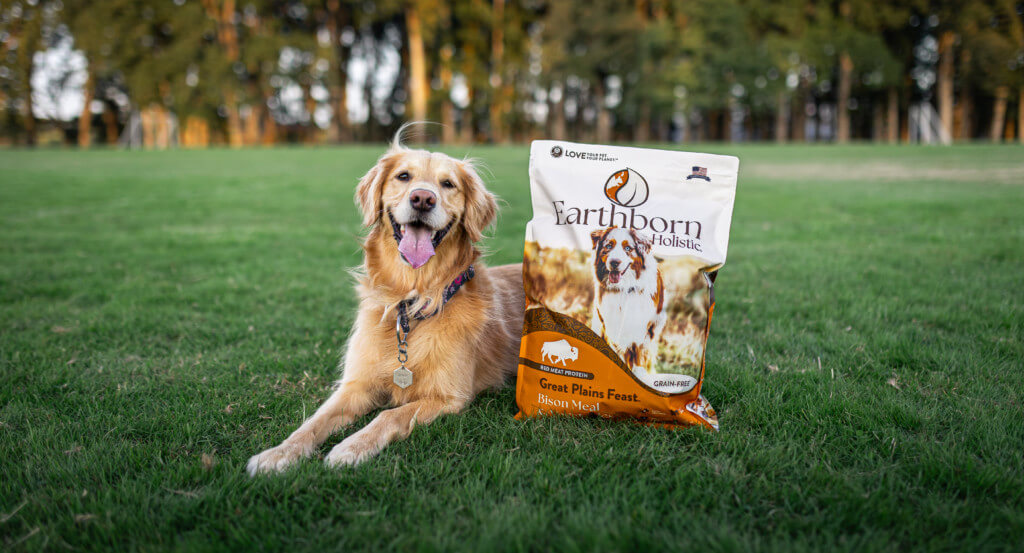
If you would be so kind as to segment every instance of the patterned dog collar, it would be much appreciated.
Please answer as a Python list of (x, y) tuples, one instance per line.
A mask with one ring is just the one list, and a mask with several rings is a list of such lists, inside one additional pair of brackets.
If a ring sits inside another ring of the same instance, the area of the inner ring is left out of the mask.
[[(429, 312), (422, 308), (411, 316), (413, 319), (420, 320), (426, 319), (437, 314), (444, 305), (457, 293), (460, 288), (475, 276), (475, 268), (471, 265), (453, 280), (445, 289), (442, 296), (442, 305)], [(398, 323), (404, 333), (408, 334), (410, 330), (410, 316), (408, 312), (408, 307), (416, 300), (412, 299), (408, 299), (400, 301), (397, 306), (398, 318)]]

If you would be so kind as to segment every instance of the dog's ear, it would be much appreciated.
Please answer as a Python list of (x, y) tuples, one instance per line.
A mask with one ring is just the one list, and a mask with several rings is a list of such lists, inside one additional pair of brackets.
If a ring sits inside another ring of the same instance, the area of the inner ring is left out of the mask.
[(645, 255), (650, 252), (653, 244), (651, 240), (644, 235), (639, 233), (631, 229), (630, 233), (633, 238), (637, 250), (643, 255)]
[(467, 161), (460, 161), (456, 163), (458, 178), (465, 190), (465, 211), (462, 222), (469, 238), (473, 242), (481, 241), (484, 230), (492, 224), (497, 214), (497, 205), (495, 196), (487, 190), (472, 164)]
[(360, 180), (356, 188), (355, 197), (356, 203), (363, 215), (363, 224), (368, 227), (376, 224), (381, 219), (383, 209), (382, 200), (383, 184), (389, 173), (392, 164), (390, 152), (382, 157), (378, 161)]
[(591, 232), (592, 248), (597, 248), (600, 242), (601, 242), (607, 231), (607, 229), (599, 229)]

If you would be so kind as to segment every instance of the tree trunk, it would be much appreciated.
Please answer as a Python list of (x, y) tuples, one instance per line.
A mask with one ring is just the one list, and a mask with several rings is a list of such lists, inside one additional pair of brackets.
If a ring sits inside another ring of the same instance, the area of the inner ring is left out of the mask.
[(901, 143), (906, 144), (910, 143), (909, 107), (911, 103), (912, 96), (911, 91), (914, 85), (914, 81), (909, 76), (905, 76), (900, 100), (900, 104), (906, 108), (899, 112), (899, 135)]
[(161, 150), (168, 149), (171, 145), (171, 136), (170, 113), (167, 107), (161, 105), (157, 105), (155, 111), (156, 147)]
[(634, 129), (634, 142), (640, 143), (644, 143), (651, 140), (651, 108), (650, 103), (646, 100), (642, 100), (638, 112), (638, 117)]
[[(174, 145), (174, 141), (172, 123), (171, 119), (173, 114), (167, 106), (160, 102), (157, 106), (157, 111), (158, 147), (161, 149), (166, 149)], [(162, 81), (158, 88), (161, 98), (168, 98), (170, 95), (170, 83), (166, 81)]]
[(880, 99), (872, 102), (873, 106), (872, 125), (871, 134), (873, 142), (882, 142), (885, 136), (885, 109)]
[(342, 28), (348, 21), (348, 13), (341, 11), (341, 0), (328, 0), (326, 4), (328, 12), (327, 24), (331, 45), (331, 51), (334, 56), (334, 71), (330, 78), (329, 94), (332, 111), (332, 119), (328, 137), (331, 142), (347, 142), (352, 140), (350, 124), (347, 108), (347, 89), (348, 77), (347, 66), (349, 59), (350, 49), (341, 43), (341, 34)]
[(722, 140), (729, 142), (735, 142), (736, 138), (733, 131), (734, 123), (733, 117), (735, 109), (735, 100), (730, 96), (722, 115)]
[(441, 91), (441, 139), (443, 144), (453, 144), (456, 140), (456, 134), (455, 107), (451, 97), (454, 76), (452, 66), (452, 60), (455, 50), (453, 46), (447, 44), (440, 50), (441, 67), (440, 71)]
[(362, 85), (362, 95), (367, 106), (368, 114), (366, 121), (363, 126), (364, 140), (369, 141), (374, 140), (377, 130), (377, 113), (378, 103), (373, 94), (374, 75), (378, 69), (378, 64), (374, 63), (368, 69), (364, 77)]
[(427, 75), (427, 62), (425, 52), (420, 18), (416, 2), (410, 2), (405, 11), (409, 56), (409, 93), (410, 103), (407, 112), (413, 121), (426, 121), (427, 117), (429, 86)]
[(181, 142), (184, 147), (195, 148), (200, 148), (207, 147), (209, 143), (209, 126), (206, 120), (194, 115), (189, 115), (186, 120)]
[(308, 83), (302, 86), (304, 97), (305, 110), (308, 115), (308, 122), (304, 130), (304, 142), (309, 143), (316, 143), (318, 128), (315, 121), (315, 114), (317, 106), (316, 100), (312, 95), (312, 83)]
[(243, 143), (243, 136), (236, 93), (232, 85), (228, 85), (224, 91), (225, 106), (228, 114), (227, 132), (229, 145), (234, 148), (242, 147)]
[(263, 121), (262, 144), (265, 146), (271, 146), (276, 144), (278, 139), (278, 127), (277, 122), (274, 118), (269, 109), (263, 109)]
[(897, 88), (891, 87), (888, 91), (886, 126), (886, 135), (888, 144), (896, 144), (899, 140), (899, 98)]
[(965, 86), (961, 92), (960, 99), (956, 108), (956, 113), (959, 114), (960, 122), (959, 131), (956, 138), (963, 140), (970, 140), (974, 138), (975, 121), (974, 104), (973, 95), (968, 86)]
[(475, 140), (474, 103), (477, 93), (473, 86), (468, 86), (467, 95), (468, 102), (466, 108), (461, 111), (459, 134), (459, 142), (465, 144), (472, 144)]
[(491, 137), (494, 142), (504, 142), (506, 139), (503, 120), (504, 112), (503, 84), (504, 30), (504, 14), (505, 0), (492, 0), (491, 65), (490, 84), (492, 93), (489, 114)]
[(698, 142), (703, 140), (704, 124), (704, 118), (700, 112), (688, 113), (685, 119), (687, 128), (687, 140), (690, 142)]
[(348, 142), (352, 140), (351, 125), (348, 112), (347, 103), (347, 70), (339, 70), (343, 75), (338, 78), (343, 80), (331, 88), (331, 105), (333, 113), (331, 137), (332, 141), (339, 142)]
[(549, 116), (550, 128), (549, 134), (551, 139), (558, 140), (566, 140), (566, 124), (565, 109), (566, 91), (563, 84), (559, 90), (558, 100), (551, 105)]
[(840, 53), (839, 68), (838, 97), (836, 107), (836, 115), (837, 119), (836, 128), (836, 141), (839, 143), (845, 143), (849, 142), (851, 136), (850, 121), (850, 116), (848, 108), (851, 90), (852, 80), (852, 75), (854, 67), (852, 59), (847, 52)]
[[(213, 0), (204, 0), (203, 4), (210, 18), (217, 22), (217, 41), (224, 50), (224, 55), (231, 65), (239, 60), (239, 51), (237, 30), (235, 26), (236, 8), (236, 0), (223, 0), (220, 6)], [(236, 85), (232, 80), (234, 76), (229, 76), (229, 82), (225, 85), (223, 94), (225, 106), (228, 115), (227, 132), (229, 145), (234, 148), (241, 147), (243, 143), (243, 136), (239, 112)]]
[(594, 87), (595, 96), (594, 101), (597, 112), (596, 129), (596, 140), (601, 143), (608, 143), (611, 139), (611, 115), (605, 104), (606, 85), (603, 78), (599, 77)]
[(196, 141), (196, 132), (192, 115), (185, 118), (185, 119), (181, 134), (180, 144), (182, 148), (190, 148), (194, 146)]
[(261, 141), (261, 131), (260, 127), (262, 122), (262, 104), (257, 104), (254, 106), (249, 106), (247, 117), (245, 118), (244, 133), (244, 144), (248, 146), (258, 145)]
[(801, 78), (797, 89), (792, 114), (792, 133), (793, 141), (801, 142), (806, 140), (807, 106), (807, 97), (808, 93), (806, 84), (802, 78)]
[(155, 131), (154, 110), (152, 106), (151, 106), (141, 109), (139, 113), (142, 132), (142, 140), (143, 148), (149, 150), (154, 148), (155, 142)]
[(1004, 127), (1009, 89), (1006, 85), (997, 87), (990, 129), (990, 140), (993, 142), (1000, 142), (1003, 136)]
[(191, 148), (200, 147), (201, 134), (200, 123), (200, 119), (192, 114), (186, 117), (181, 135), (181, 146), (184, 148)]
[(94, 79), (92, 71), (87, 71), (87, 80), (83, 88), (83, 107), (81, 111), (78, 123), (78, 144), (80, 148), (86, 149), (90, 147), (91, 143), (91, 122), (92, 118), (91, 105), (93, 98), (93, 89)]
[(1024, 86), (1019, 90), (1018, 103), (1018, 116), (1017, 135), (1019, 143), (1024, 144)]
[(119, 133), (116, 114), (112, 107), (112, 103), (108, 100), (104, 102), (104, 111), (102, 117), (105, 129), (105, 140), (107, 144), (113, 144), (117, 142)]
[(35, 146), (37, 143), (37, 122), (34, 113), (32, 94), (31, 81), (32, 70), (33, 64), (29, 64), (29, 68), (25, 77), (26, 91), (24, 95), (24, 101), (25, 109), (23, 126), (25, 130), (26, 142), (27, 146)]
[(956, 36), (952, 31), (944, 31), (940, 37), (939, 42), (939, 61), (937, 74), (938, 108), (941, 123), (949, 135), (953, 137), (954, 79), (954, 64), (953, 47)]
[[(973, 135), (972, 131), (973, 103), (971, 96), (970, 87), (965, 83), (961, 88), (959, 99), (954, 107), (953, 124), (954, 133), (953, 138), (959, 140), (969, 140)], [(971, 60), (971, 51), (965, 48), (960, 53), (961, 58), (960, 63), (961, 68), (967, 68)]]
[(248, 81), (246, 88), (247, 97), (250, 99), (250, 103), (246, 106), (243, 125), (244, 139), (245, 146), (254, 146), (259, 145), (262, 141), (262, 134), (263, 112), (268, 109), (262, 90), (260, 83), (261, 75), (253, 75)]
[(790, 112), (790, 100), (785, 91), (779, 91), (777, 95), (776, 102), (775, 120), (774, 129), (774, 135), (776, 143), (785, 143), (787, 140)]

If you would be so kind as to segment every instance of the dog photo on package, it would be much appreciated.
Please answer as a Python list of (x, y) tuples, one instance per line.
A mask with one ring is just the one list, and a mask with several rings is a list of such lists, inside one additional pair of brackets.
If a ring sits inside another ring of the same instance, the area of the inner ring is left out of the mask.
[(703, 426), (718, 430), (717, 414), (701, 393), (705, 367), (705, 350), (714, 304), (713, 281), (725, 261), (738, 171), (738, 158), (728, 156), (535, 140), (531, 146), (529, 172), (534, 217), (526, 227), (523, 274), (527, 304), (520, 353), (516, 394), (520, 417), (556, 413), (639, 419), (644, 422)]

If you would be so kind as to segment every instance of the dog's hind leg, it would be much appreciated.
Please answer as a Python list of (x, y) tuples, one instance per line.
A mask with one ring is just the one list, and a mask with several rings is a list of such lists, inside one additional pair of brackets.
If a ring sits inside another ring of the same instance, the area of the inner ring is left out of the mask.
[(376, 407), (375, 395), (372, 388), (368, 383), (358, 380), (351, 380), (342, 382), (323, 405), (296, 430), (278, 446), (266, 450), (250, 458), (247, 465), (247, 470), (250, 475), (281, 471), (299, 459), (310, 456), (318, 445), (324, 442), (330, 435)]
[(335, 446), (325, 459), (326, 464), (333, 467), (349, 465), (354, 466), (376, 455), (392, 442), (408, 437), (416, 424), (429, 424), (440, 415), (460, 412), (466, 404), (465, 400), (420, 399), (380, 413), (373, 421)]

